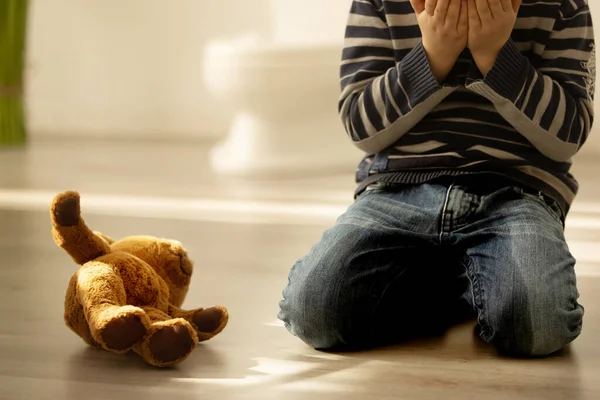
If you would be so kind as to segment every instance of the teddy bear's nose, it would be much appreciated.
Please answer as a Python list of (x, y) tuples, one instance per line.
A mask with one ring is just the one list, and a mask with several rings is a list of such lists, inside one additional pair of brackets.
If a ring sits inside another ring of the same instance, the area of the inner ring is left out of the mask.
[(180, 263), (180, 267), (181, 271), (187, 275), (191, 275), (192, 273), (193, 266), (191, 260), (190, 260), (185, 252), (181, 252), (179, 253)]

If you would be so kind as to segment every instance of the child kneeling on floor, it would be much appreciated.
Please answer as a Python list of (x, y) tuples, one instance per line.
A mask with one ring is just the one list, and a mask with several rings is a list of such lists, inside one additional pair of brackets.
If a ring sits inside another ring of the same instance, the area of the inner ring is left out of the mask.
[(444, 331), (452, 324), (476, 317), (480, 337), (506, 355), (522, 357), (547, 356), (561, 349), (580, 335), (584, 311), (578, 300), (574, 260), (564, 237), (564, 222), (579, 185), (570, 172), (571, 160), (587, 139), (592, 124), (595, 75), (594, 33), (587, 0), (492, 0), (354, 0), (351, 6), (341, 67), (341, 94), (339, 109), (346, 131), (356, 146), (367, 154), (358, 166), (355, 202), (318, 243), (292, 267), (278, 315), (290, 332), (314, 348), (325, 350), (362, 349)]

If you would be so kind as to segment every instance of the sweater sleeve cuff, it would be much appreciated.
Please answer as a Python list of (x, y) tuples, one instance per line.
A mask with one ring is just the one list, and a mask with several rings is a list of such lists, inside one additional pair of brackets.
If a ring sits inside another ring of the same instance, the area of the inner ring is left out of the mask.
[(440, 84), (435, 77), (431, 68), (421, 41), (402, 60), (400, 71), (401, 71), (400, 78), (402, 86), (408, 88), (407, 92), (413, 103), (417, 103), (430, 96), (442, 88)]
[(487, 84), (491, 89), (501, 96), (507, 99), (514, 100), (518, 95), (517, 90), (522, 86), (522, 82), (525, 77), (527, 69), (527, 58), (521, 54), (513, 41), (509, 40), (499, 54), (493, 67), (482, 80)]

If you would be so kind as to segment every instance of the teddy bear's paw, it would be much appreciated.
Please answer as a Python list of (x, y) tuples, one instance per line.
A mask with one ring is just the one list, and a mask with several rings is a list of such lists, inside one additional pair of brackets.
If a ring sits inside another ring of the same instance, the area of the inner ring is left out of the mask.
[(103, 342), (103, 346), (108, 350), (118, 352), (122, 352), (130, 350), (134, 345), (142, 340), (147, 335), (147, 327), (141, 316), (136, 313), (127, 313), (110, 320), (102, 331), (101, 335)]
[(193, 350), (197, 344), (197, 336), (190, 324), (182, 318), (161, 323), (151, 335), (148, 341), (148, 350), (151, 356), (152, 363), (159, 366), (168, 366), (181, 361), (187, 357)]
[(201, 341), (210, 339), (222, 331), (228, 323), (228, 313), (226, 308), (222, 306), (216, 306), (210, 308), (202, 309), (195, 312), (193, 318), (193, 322), (197, 329), (199, 337)]

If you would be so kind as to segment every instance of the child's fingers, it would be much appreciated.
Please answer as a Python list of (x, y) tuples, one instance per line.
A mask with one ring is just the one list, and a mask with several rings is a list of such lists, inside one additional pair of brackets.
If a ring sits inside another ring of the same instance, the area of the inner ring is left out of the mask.
[(468, 8), (467, 15), (468, 13), (469, 26), (475, 28), (476, 28), (481, 26), (481, 22), (480, 17), (477, 10), (476, 4), (476, 0), (467, 0)]
[(493, 18), (498, 16), (502, 14), (505, 10), (503, 8), (502, 4), (502, 0), (487, 0), (489, 8), (492, 14)]
[(425, 4), (425, 9), (428, 15), (432, 16), (434, 15), (437, 3), (437, 0), (424, 0)]
[(425, 0), (410, 0), (411, 5), (417, 16), (421, 14), (424, 11), (425, 7)]
[(468, 13), (468, 4), (467, 0), (461, 0), (460, 3), (460, 13), (458, 21), (457, 28), (459, 34), (466, 34), (468, 31), (468, 25), (469, 20)]
[(475, 0), (476, 9), (480, 20), (483, 24), (486, 21), (493, 19), (493, 17), (490, 9), (488, 4), (488, 0)]
[(449, 25), (456, 25), (458, 20), (459, 20), (460, 15), (460, 11), (461, 1), (463, 0), (450, 0), (450, 3), (448, 7), (448, 11), (446, 16), (446, 20)]
[(437, 0), (437, 3), (434, 14), (434, 17), (442, 22), (445, 21), (448, 11), (450, 3), (450, 0)]
[(502, 8), (505, 13), (508, 12), (513, 11), (513, 7), (512, 2), (514, 0), (501, 0), (501, 4)]
[(518, 13), (519, 10), (522, 3), (522, 0), (512, 0), (512, 4), (514, 12), (517, 13)]

